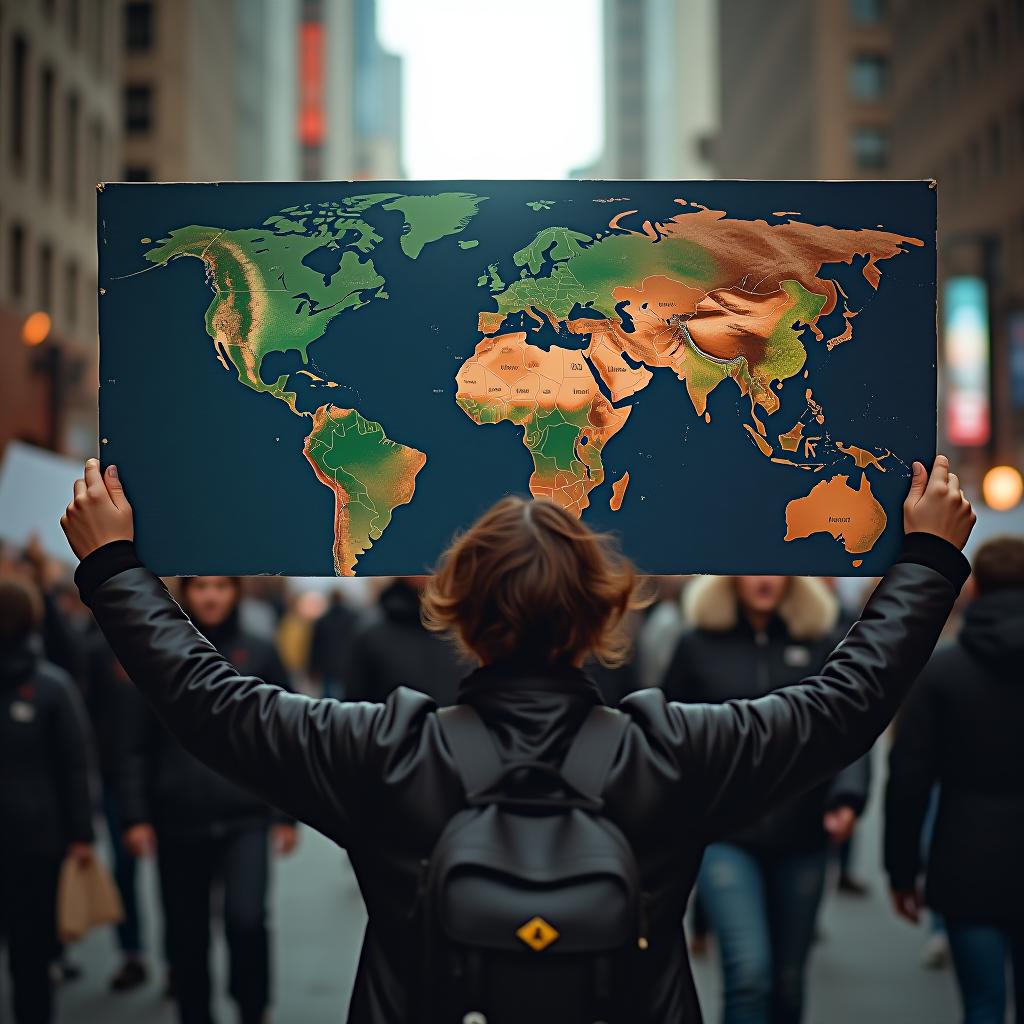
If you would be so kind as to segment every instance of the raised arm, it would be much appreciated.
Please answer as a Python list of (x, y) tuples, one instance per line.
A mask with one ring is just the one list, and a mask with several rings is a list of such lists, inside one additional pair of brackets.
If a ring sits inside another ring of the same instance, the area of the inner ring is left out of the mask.
[(944, 457), (938, 456), (930, 478), (918, 463), (904, 512), (907, 537), (904, 553), (875, 590), (861, 617), (816, 675), (759, 699), (734, 701), (719, 705), (687, 705), (659, 700), (660, 695), (642, 695), (642, 714), (657, 720), (670, 738), (677, 776), (689, 804), (712, 838), (763, 814), (766, 809), (836, 774), (870, 749), (927, 661), (970, 569), (961, 552), (975, 517)]
[(429, 700), (404, 692), (381, 705), (317, 701), (241, 675), (200, 635), (157, 577), (141, 566), (134, 554), (131, 510), (115, 474), (101, 475), (97, 461), (90, 460), (62, 522), (73, 550), (83, 560), (75, 576), (82, 595), (126, 671), (180, 743), (210, 767), (344, 845), (356, 833), (366, 794), (363, 767), (381, 736), (401, 734), (431, 708)]

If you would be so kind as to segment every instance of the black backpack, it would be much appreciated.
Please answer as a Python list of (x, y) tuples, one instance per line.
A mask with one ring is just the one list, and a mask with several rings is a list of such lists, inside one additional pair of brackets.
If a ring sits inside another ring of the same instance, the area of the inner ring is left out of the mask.
[(472, 707), (461, 705), (438, 712), (442, 730), (456, 761), (469, 805), (450, 820), (423, 869), (419, 905), (423, 972), (417, 1019), (432, 1024), (617, 1024), (637, 1019), (630, 1011), (630, 981), (647, 946), (638, 866), (630, 845), (619, 829), (601, 814), (603, 785), (628, 723), (628, 716), (603, 706), (592, 708), (559, 769), (536, 760), (503, 764), (489, 731)]

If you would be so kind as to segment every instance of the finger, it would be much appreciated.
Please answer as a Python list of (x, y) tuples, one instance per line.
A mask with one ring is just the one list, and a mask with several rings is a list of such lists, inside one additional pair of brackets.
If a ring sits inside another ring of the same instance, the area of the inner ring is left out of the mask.
[(102, 479), (98, 460), (94, 458), (90, 458), (85, 463), (84, 474), (86, 483), (88, 487), (93, 488), (102, 484)]
[(120, 481), (116, 465), (112, 464), (108, 466), (104, 476), (104, 481), (109, 495), (114, 505), (120, 510), (129, 510), (130, 506), (127, 501)]
[(911, 506), (916, 505), (923, 495), (927, 484), (928, 478), (924, 465), (921, 462), (915, 461), (912, 468), (912, 477), (909, 491), (906, 500), (906, 505)]
[(84, 479), (77, 479), (74, 484), (74, 498), (77, 499), (84, 498), (87, 491), (86, 483)]
[(945, 455), (939, 454), (935, 457), (928, 483), (935, 486), (943, 486), (947, 483), (949, 474), (949, 463), (948, 459)]
[(948, 487), (950, 496), (963, 498), (963, 492), (961, 488), (959, 477), (955, 473), (950, 473), (948, 479)]

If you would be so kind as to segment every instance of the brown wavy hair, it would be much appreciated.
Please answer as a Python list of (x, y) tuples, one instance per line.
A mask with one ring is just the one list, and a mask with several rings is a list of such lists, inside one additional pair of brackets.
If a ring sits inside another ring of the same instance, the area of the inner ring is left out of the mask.
[(623, 663), (631, 643), (622, 625), (627, 612), (650, 603), (640, 592), (638, 573), (608, 535), (597, 534), (552, 500), (531, 500), (513, 496), (502, 499), (451, 544), (426, 586), (422, 601), (423, 622), (430, 630), (453, 633), (463, 647), (486, 663), (511, 658), (551, 665), (580, 662), (591, 654), (610, 667)]

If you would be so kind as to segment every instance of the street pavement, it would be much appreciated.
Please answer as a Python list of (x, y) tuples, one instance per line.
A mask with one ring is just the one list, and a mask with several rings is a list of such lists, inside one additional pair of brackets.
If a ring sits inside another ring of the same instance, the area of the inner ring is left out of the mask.
[[(879, 788), (876, 784), (874, 798), (858, 832), (857, 871), (871, 885), (871, 895), (862, 899), (829, 895), (820, 921), (821, 938), (811, 958), (807, 1024), (957, 1024), (959, 1012), (951, 970), (926, 970), (918, 963), (925, 934), (897, 920), (889, 908), (879, 868)], [(275, 975), (274, 1024), (317, 1024), (344, 1021), (365, 920), (363, 904), (345, 854), (307, 828), (298, 853), (278, 864), (273, 893)], [(145, 864), (140, 879), (153, 980), (147, 986), (126, 995), (109, 995), (105, 985), (117, 962), (112, 932), (106, 929), (90, 936), (73, 950), (74, 959), (84, 967), (84, 976), (61, 989), (59, 1021), (71, 1024), (174, 1024), (173, 1008), (160, 996), (159, 941), (153, 865)], [(708, 1024), (718, 1021), (720, 1003), (717, 967), (713, 952), (695, 961), (697, 985)], [(223, 945), (218, 936), (214, 954), (219, 1022), (234, 1022), (236, 1018), (224, 993), (226, 974)], [(879, 758), (876, 781), (884, 769)]]

